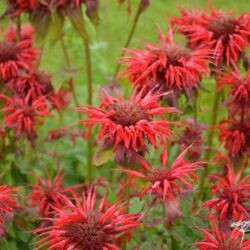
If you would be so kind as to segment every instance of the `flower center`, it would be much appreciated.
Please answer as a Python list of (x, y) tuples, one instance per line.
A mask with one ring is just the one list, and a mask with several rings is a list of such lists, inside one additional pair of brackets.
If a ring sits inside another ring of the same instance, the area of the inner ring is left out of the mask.
[(110, 117), (112, 121), (123, 126), (126, 126), (135, 125), (138, 121), (143, 120), (148, 120), (149, 118), (149, 116), (147, 114), (138, 103), (134, 102), (127, 101), (123, 101), (123, 102), (112, 104), (109, 107), (110, 112), (111, 110), (115, 111), (115, 114)]
[(85, 250), (98, 250), (102, 249), (105, 244), (105, 242), (107, 242), (106, 236), (102, 229), (101, 225), (99, 222), (100, 214), (97, 212), (93, 211), (88, 213), (87, 216), (87, 222), (74, 222), (65, 226), (65, 230), (66, 232), (62, 235), (67, 238), (70, 246), (75, 246), (77, 250), (78, 249)]
[(182, 62), (180, 60), (183, 58), (189, 58), (190, 54), (188, 49), (180, 45), (176, 44), (171, 44), (169, 45), (163, 46), (162, 49), (164, 52), (167, 58), (167, 65), (182, 66)]
[(220, 16), (218, 17), (207, 24), (207, 29), (212, 32), (214, 33), (214, 37), (217, 38), (224, 35), (230, 34), (234, 32), (234, 18), (230, 16)]
[(15, 60), (17, 59), (17, 55), (18, 49), (15, 44), (16, 43), (10, 42), (0, 42), (0, 63), (2, 63), (11, 60)]
[(159, 182), (163, 185), (163, 183), (165, 179), (169, 179), (169, 172), (166, 168), (166, 170), (159, 169), (155, 169), (151, 174), (147, 176), (147, 180), (152, 183)]

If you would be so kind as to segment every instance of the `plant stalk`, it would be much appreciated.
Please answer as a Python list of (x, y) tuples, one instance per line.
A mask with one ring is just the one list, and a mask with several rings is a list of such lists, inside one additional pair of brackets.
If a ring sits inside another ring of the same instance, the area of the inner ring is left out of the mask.
[[(90, 42), (88, 38), (84, 38), (83, 41), (85, 51), (85, 55), (86, 61), (85, 60), (86, 65), (86, 69), (87, 87), (87, 91), (88, 95), (87, 102), (88, 105), (92, 105), (93, 86), (92, 85), (92, 64), (91, 59)], [(89, 182), (91, 182), (93, 178), (93, 169), (92, 162), (93, 154), (92, 143), (90, 139), (89, 139), (87, 143), (87, 167), (88, 175), (87, 177)]]
[[(65, 60), (67, 69), (70, 70), (71, 68), (71, 64), (70, 59), (65, 42), (63, 37), (62, 35), (60, 39), (61, 43), (62, 50)], [(73, 100), (76, 107), (79, 107), (79, 101), (78, 101), (74, 85), (72, 84), (70, 84), (70, 89), (72, 93), (73, 97)], [(81, 119), (81, 115), (78, 111), (78, 115), (79, 119)], [(71, 78), (70, 80), (72, 80)]]
[[(125, 191), (125, 197), (127, 209), (126, 208), (126, 213), (129, 213), (130, 197), (130, 193), (131, 189), (130, 191), (129, 179), (128, 175), (125, 174), (125, 186), (126, 184)], [(125, 236), (124, 239), (122, 246), (122, 250), (126, 250), (127, 248), (127, 240)]]
[[(119, 58), (121, 58), (124, 56), (125, 50), (123, 49), (127, 49), (129, 46), (131, 42), (133, 36), (135, 32), (135, 30), (137, 26), (139, 18), (144, 9), (142, 4), (141, 2), (141, 0), (137, 9), (137, 11), (134, 18), (132, 26), (127, 39), (124, 46)], [(118, 73), (120, 69), (121, 65), (120, 63), (117, 63), (113, 77), (114, 82), (117, 78)]]
[[(204, 159), (205, 161), (209, 162), (213, 145), (214, 132), (213, 126), (216, 124), (218, 115), (218, 108), (220, 97), (220, 93), (217, 92), (217, 89), (215, 85), (213, 104), (213, 108), (211, 113), (210, 122), (207, 138), (207, 142), (208, 148), (205, 154)], [(198, 193), (197, 197), (198, 199), (202, 198), (204, 185), (205, 184), (205, 180), (208, 174), (208, 168), (209, 164), (208, 163), (205, 167), (201, 177)]]

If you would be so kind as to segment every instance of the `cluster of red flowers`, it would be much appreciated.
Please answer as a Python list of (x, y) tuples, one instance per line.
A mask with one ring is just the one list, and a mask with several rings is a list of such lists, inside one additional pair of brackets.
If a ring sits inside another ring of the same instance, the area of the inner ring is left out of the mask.
[(250, 69), (248, 69), (245, 77), (242, 77), (238, 69), (236, 69), (226, 74), (217, 82), (220, 89), (228, 86), (229, 88), (230, 99), (227, 102), (228, 107), (229, 105), (228, 118), (226, 121), (222, 121), (219, 127), (220, 131), (220, 141), (224, 144), (225, 148), (228, 152), (229, 156), (233, 158), (243, 157), (248, 157), (250, 154), (250, 114), (248, 109), (250, 101)]
[[(113, 94), (103, 88), (99, 96), (100, 106), (85, 105), (76, 109), (78, 113), (88, 116), (78, 120), (83, 125), (86, 139), (90, 140), (95, 127), (99, 126), (96, 141), (98, 148), (97, 152), (103, 164), (107, 152), (114, 153), (114, 162), (122, 166), (115, 169), (128, 176), (114, 202), (110, 203), (106, 197), (110, 188), (97, 179), (90, 184), (65, 187), (63, 183), (63, 175), (60, 169), (52, 180), (49, 176), (43, 178), (36, 176), (37, 183), (29, 186), (32, 190), (26, 198), (29, 207), (36, 208), (36, 212), (43, 222), (32, 232), (38, 236), (37, 248), (76, 250), (111, 250), (126, 249), (126, 242), (130, 240), (134, 229), (140, 226), (141, 221), (153, 205), (160, 204), (165, 212), (163, 223), (166, 228), (172, 227), (177, 219), (181, 218), (182, 214), (181, 202), (188, 199), (198, 180), (197, 171), (202, 169), (205, 164), (211, 165), (210, 156), (206, 158), (205, 150), (213, 150), (212, 143), (205, 147), (202, 133), (205, 127), (197, 121), (197, 102), (195, 107), (194, 118), (186, 118), (186, 124), (175, 120), (179, 112), (182, 93), (190, 100), (196, 103), (203, 76), (215, 77), (216, 82), (215, 89), (218, 96), (223, 91), (229, 91), (223, 106), (228, 109), (228, 117), (217, 126), (211, 125), (210, 129), (220, 129), (219, 140), (224, 146), (226, 155), (222, 154), (225, 166), (207, 179), (211, 181), (210, 198), (202, 203), (201, 210), (208, 214), (203, 219), (210, 222), (211, 229), (199, 229), (204, 236), (202, 240), (196, 242), (195, 246), (202, 250), (250, 250), (250, 240), (244, 238), (245, 231), (235, 225), (243, 220), (249, 220), (250, 212), (250, 175), (244, 172), (250, 152), (250, 70), (245, 63), (246, 76), (242, 76), (238, 64), (243, 58), (250, 41), (250, 13), (244, 14), (237, 18), (231, 14), (216, 10), (212, 7), (211, 13), (195, 10), (189, 12), (181, 8), (181, 17), (173, 18), (167, 36), (159, 29), (159, 42), (155, 44), (147, 43), (145, 49), (127, 49), (120, 61), (128, 66), (122, 75), (127, 77), (133, 89), (129, 98), (124, 98), (118, 91)], [(38, 50), (33, 47), (33, 32), (31, 28), (22, 26), (18, 28), (11, 28), (0, 45), (0, 100), (3, 104), (3, 123), (0, 128), (0, 138), (4, 136), (6, 131), (14, 131), (14, 138), (18, 139), (24, 136), (34, 145), (38, 125), (42, 125), (46, 116), (50, 115), (51, 108), (59, 110), (67, 105), (67, 93), (62, 89), (55, 91), (49, 75), (37, 69)], [(9, 0), (6, 15), (15, 17), (25, 12), (36, 18), (43, 15), (51, 19), (55, 11), (62, 16), (76, 9), (82, 4), (86, 5), (87, 13), (90, 17), (97, 12), (98, 0), (28, 0)], [(3, 184), (0, 188), (0, 238), (6, 235), (6, 215), (13, 216), (13, 209), (18, 206), (14, 198), (17, 190)], [(131, 198), (146, 199), (143, 208), (137, 213), (129, 213)], [(185, 36), (188, 41), (186, 46), (175, 42), (173, 37), (175, 30)], [(52, 130), (50, 140), (66, 135), (66, 128), (59, 130)], [(138, 13), (149, 5), (149, 0), (141, 0)], [(175, 139), (173, 125), (176, 129), (183, 128), (182, 134)], [(153, 152), (159, 159), (159, 167), (154, 167)], [(104, 192), (97, 193), (97, 186), (104, 187)], [(128, 191), (133, 185), (137, 188), (135, 193)], [(68, 134), (76, 137), (80, 135), (70, 131)], [(194, 201), (192, 205), (198, 205), (199, 201)], [(77, 16), (72, 22), (79, 21)], [(71, 19), (76, 12), (71, 12)], [(142, 211), (149, 204), (149, 209)], [(122, 4), (126, 0), (118, 0)], [(147, 200), (145, 196), (154, 198)]]
[(26, 135), (29, 140), (34, 144), (34, 140), (36, 136), (36, 126), (43, 124), (44, 118), (50, 114), (48, 103), (54, 108), (60, 110), (67, 105), (67, 93), (64, 89), (60, 89), (57, 93), (53, 88), (50, 76), (46, 72), (41, 72), (36, 69), (36, 64), (38, 55), (38, 51), (33, 46), (33, 29), (29, 26), (22, 26), (20, 33), (20, 35), (16, 27), (12, 27), (7, 33), (4, 40), (0, 42), (0, 74), (2, 94), (0, 95), (0, 99), (4, 104), (2, 111), (4, 115), (2, 129), (6, 131), (9, 129), (14, 130), (15, 138), (19, 139), (22, 135)]

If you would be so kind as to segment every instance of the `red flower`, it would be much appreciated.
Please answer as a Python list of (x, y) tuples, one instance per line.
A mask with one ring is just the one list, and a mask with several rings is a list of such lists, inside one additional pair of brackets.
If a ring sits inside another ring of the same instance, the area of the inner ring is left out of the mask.
[(250, 17), (249, 13), (243, 14), (237, 18), (233, 17), (231, 13), (225, 13), (221, 11), (216, 11), (212, 6), (212, 11), (210, 15), (202, 12), (198, 18), (197, 13), (193, 12), (189, 13), (185, 11), (182, 11), (182, 17), (173, 20), (173, 23), (176, 24), (180, 32), (186, 36), (189, 41), (189, 46), (196, 49), (199, 48), (213, 50), (213, 54), (215, 55), (214, 61), (218, 64), (224, 64), (224, 63), (233, 65), (239, 60), (242, 53), (250, 40)]
[(7, 88), (11, 90), (15, 94), (13, 95), (23, 99), (27, 97), (29, 97), (28, 103), (31, 103), (39, 98), (44, 97), (44, 98), (49, 96), (53, 91), (53, 87), (51, 81), (50, 76), (43, 72), (35, 71), (37, 72), (30, 71), (28, 75), (18, 77), (10, 80), (6, 85)]
[(65, 200), (62, 196), (71, 193), (73, 193), (80, 185), (67, 188), (66, 189), (63, 185), (63, 175), (61, 171), (58, 171), (58, 172), (54, 178), (52, 179), (47, 175), (46, 179), (40, 178), (42, 177), (37, 176), (37, 182), (39, 182), (35, 185), (30, 185), (33, 189), (28, 198), (31, 202), (31, 206), (33, 207), (37, 207), (38, 213), (40, 215), (43, 217), (50, 217), (55, 209), (56, 208), (63, 208), (64, 205), (66, 205)]
[(202, 167), (199, 166), (204, 162), (198, 162), (190, 163), (185, 161), (184, 157), (188, 149), (184, 150), (175, 160), (172, 164), (170, 168), (163, 166), (163, 168), (152, 169), (148, 169), (145, 174), (132, 170), (122, 170), (125, 172), (134, 177), (142, 178), (146, 181), (150, 183), (150, 186), (145, 188), (141, 193), (141, 197), (147, 193), (155, 195), (162, 200), (169, 199), (169, 200), (174, 199), (184, 192), (184, 188), (192, 189), (192, 178), (196, 178), (194, 171)]
[(17, 76), (20, 72), (22, 70), (29, 70), (35, 61), (37, 57), (37, 55), (36, 51), (32, 46), (32, 40), (30, 39), (25, 39), (16, 43), (11, 41), (1, 41), (0, 44), (0, 81), (7, 80)]
[[(79, 112), (88, 114), (89, 118), (81, 121), (91, 129), (96, 125), (100, 125), (101, 127), (98, 136), (98, 140), (104, 140), (104, 148), (113, 147), (116, 154), (116, 161), (119, 162), (123, 161), (124, 154), (128, 161), (129, 161), (138, 155), (136, 154), (143, 155), (147, 150), (147, 144), (151, 144), (156, 149), (159, 147), (158, 140), (162, 148), (162, 153), (161, 158), (164, 164), (166, 161), (167, 156), (166, 147), (166, 139), (171, 141), (171, 133), (168, 127), (174, 122), (170, 122), (163, 119), (163, 114), (175, 112), (177, 111), (175, 109), (162, 107), (157, 103), (157, 101), (161, 95), (154, 95), (150, 92), (143, 96), (144, 89), (139, 92), (135, 89), (128, 101), (121, 96), (113, 97), (103, 90), (104, 97), (100, 97), (101, 105), (98, 107), (91, 106), (87, 108), (83, 107), (76, 109)], [(160, 115), (161, 120), (154, 120), (152, 119)]]
[(146, 173), (144, 174), (140, 172), (132, 170), (121, 170), (131, 176), (141, 178), (150, 183), (141, 193), (141, 197), (147, 193), (153, 195), (162, 200), (166, 211), (168, 223), (169, 225), (177, 217), (180, 215), (178, 200), (179, 197), (188, 190), (192, 189), (192, 180), (197, 178), (194, 171), (202, 167), (199, 166), (204, 162), (198, 162), (190, 163), (185, 161), (184, 157), (187, 151), (187, 149), (178, 156), (172, 164), (170, 168), (165, 167), (161, 168), (153, 169), (148, 169)]
[(132, 82), (136, 85), (142, 86), (150, 84), (164, 91), (168, 90), (172, 90), (176, 91), (184, 89), (190, 90), (197, 87), (198, 82), (200, 82), (202, 75), (208, 73), (206, 65), (206, 59), (208, 56), (208, 51), (206, 50), (189, 51), (187, 48), (173, 42), (172, 31), (170, 28), (169, 33), (165, 38), (160, 29), (160, 44), (155, 45), (153, 44), (148, 44), (145, 50), (128, 50), (128, 57), (124, 57), (122, 61), (128, 63), (127, 74)]
[(247, 76), (243, 78), (240, 73), (238, 69), (235, 69), (235, 71), (230, 71), (229, 73), (225, 74), (219, 79), (218, 84), (219, 90), (227, 86), (230, 88), (229, 93), (231, 95), (230, 104), (234, 106), (234, 110), (233, 113), (234, 113), (240, 109), (245, 108), (244, 106), (248, 107), (250, 104), (250, 68), (247, 72)]
[[(12, 217), (13, 215), (13, 209), (17, 207), (18, 205), (15, 199), (17, 189), (12, 188), (6, 185), (1, 185), (0, 188), (0, 224), (5, 224), (4, 215), (8, 214), (7, 215)], [(1, 235), (0, 237), (1, 239)]]
[(35, 130), (35, 125), (43, 123), (43, 118), (49, 114), (47, 108), (47, 106), (43, 98), (40, 98), (29, 104), (29, 95), (26, 96), (25, 99), (15, 98), (10, 98), (4, 95), (0, 95), (0, 99), (6, 103), (2, 111), (4, 114), (3, 127), (5, 128), (14, 129), (15, 131), (16, 138), (20, 138), (21, 135), (26, 134), (29, 140), (33, 141), (36, 135)]
[(224, 147), (228, 152), (231, 157), (234, 157), (238, 155), (240, 156), (243, 154), (248, 155), (246, 156), (250, 155), (250, 124), (248, 120), (244, 120), (244, 122), (233, 119), (234, 120), (228, 121), (223, 121), (220, 126), (216, 126), (221, 130), (219, 135), (219, 139), (221, 143), (224, 143)]
[(195, 243), (195, 246), (199, 248), (199, 250), (250, 250), (250, 240), (248, 239), (242, 239), (243, 235), (242, 236), (242, 232), (235, 228), (228, 235), (223, 231), (221, 231), (218, 227), (215, 222), (215, 218), (214, 217), (210, 217), (210, 223), (212, 228), (210, 229), (204, 229), (198, 228), (203, 234), (204, 235), (204, 239), (200, 241)]
[(98, 209), (95, 209), (96, 199), (95, 191), (89, 190), (83, 196), (82, 202), (79, 198), (75, 197), (75, 205), (63, 195), (62, 197), (68, 205), (63, 209), (55, 209), (55, 218), (51, 219), (53, 221), (53, 225), (45, 228), (39, 228), (34, 232), (41, 233), (41, 240), (40, 238), (38, 249), (40, 249), (46, 246), (50, 249), (63, 249), (68, 250), (70, 249), (79, 250), (83, 249), (88, 250), (119, 250), (118, 242), (124, 241), (124, 235), (129, 235), (133, 229), (141, 224), (138, 222), (139, 216), (138, 214), (125, 214), (126, 207), (122, 206), (122, 204), (118, 202), (106, 208), (105, 203), (105, 196), (100, 203)]
[(218, 183), (213, 185), (211, 189), (211, 194), (216, 194), (217, 198), (204, 202), (202, 206), (204, 208), (209, 208), (210, 212), (215, 211), (219, 219), (220, 223), (229, 225), (230, 221), (232, 220), (236, 221), (241, 220), (245, 217), (248, 218), (249, 216), (250, 209), (248, 205), (250, 197), (250, 174), (241, 179), (242, 171), (235, 175), (233, 168), (230, 164), (227, 164), (227, 172), (226, 176), (221, 177), (217, 175), (213, 175), (213, 179), (218, 180)]

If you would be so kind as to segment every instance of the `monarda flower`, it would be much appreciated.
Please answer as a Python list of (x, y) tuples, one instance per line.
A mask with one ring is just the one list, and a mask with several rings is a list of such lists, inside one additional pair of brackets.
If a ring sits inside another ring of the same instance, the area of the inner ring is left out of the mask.
[(193, 12), (188, 13), (182, 11), (182, 17), (173, 20), (173, 22), (178, 28), (181, 33), (186, 36), (189, 42), (189, 46), (193, 49), (199, 48), (213, 50), (214, 60), (218, 65), (234, 65), (240, 58), (245, 48), (250, 40), (250, 17), (249, 13), (243, 14), (239, 17), (235, 17), (230, 13), (225, 13), (219, 10), (220, 11), (215, 10), (212, 6), (211, 14), (204, 14), (204, 12), (201, 13), (199, 19), (195, 14), (195, 20), (193, 17)]
[(62, 198), (67, 204), (64, 209), (55, 209), (55, 217), (51, 219), (54, 225), (47, 227), (35, 230), (36, 233), (40, 233), (41, 238), (38, 243), (38, 249), (41, 249), (45, 246), (51, 249), (63, 249), (68, 250), (72, 249), (77, 250), (116, 250), (120, 249), (120, 243), (124, 241), (124, 236), (128, 237), (133, 229), (139, 226), (139, 214), (125, 214), (127, 207), (118, 202), (108, 207), (105, 204), (105, 197), (101, 200), (97, 209), (95, 208), (96, 204), (96, 195), (94, 191), (90, 189), (83, 196), (82, 200), (76, 197), (75, 198), (75, 202), (73, 203), (63, 195)]
[(244, 111), (245, 108), (249, 107), (250, 103), (250, 70), (249, 68), (245, 77), (242, 77), (239, 70), (235, 69), (236, 70), (223, 74), (223, 76), (217, 82), (219, 90), (220, 90), (226, 87), (229, 87), (229, 93), (230, 97), (229, 101), (229, 105), (232, 106), (231, 115), (233, 115), (239, 111)]
[(52, 180), (47, 174), (47, 178), (42, 178), (38, 176), (37, 177), (37, 184), (33, 185), (31, 183), (32, 190), (28, 197), (30, 201), (30, 206), (33, 207), (37, 207), (38, 214), (43, 217), (51, 217), (55, 208), (62, 208), (65, 204), (66, 206), (65, 199), (61, 197), (63, 196), (61, 195), (71, 194), (76, 191), (76, 188), (80, 187), (80, 185), (71, 187), (65, 188), (63, 184), (63, 175), (61, 171), (58, 171), (58, 172), (54, 178)]
[(212, 175), (213, 179), (218, 181), (218, 183), (211, 186), (211, 193), (217, 196), (217, 197), (211, 200), (204, 202), (202, 206), (204, 208), (208, 208), (211, 214), (215, 211), (220, 224), (224, 225), (228, 227), (231, 221), (237, 221), (241, 220), (245, 218), (249, 218), (249, 214), (250, 210), (249, 206), (250, 192), (250, 174), (242, 178), (242, 170), (235, 175), (233, 168), (230, 164), (227, 164), (227, 172), (226, 176)]
[[(110, 96), (107, 92), (103, 90), (104, 97), (99, 97), (101, 103), (99, 107), (91, 106), (78, 108), (76, 111), (87, 114), (89, 118), (79, 121), (90, 127), (90, 132), (95, 125), (100, 125), (101, 127), (98, 136), (98, 140), (102, 140), (103, 148), (114, 148), (116, 162), (130, 162), (136, 158), (139, 159), (147, 150), (147, 145), (150, 144), (156, 149), (161, 145), (162, 151), (161, 158), (164, 165), (167, 157), (167, 150), (166, 145), (167, 141), (171, 140), (171, 135), (170, 126), (173, 122), (166, 121), (163, 117), (164, 114), (176, 112), (176, 110), (172, 108), (161, 107), (157, 102), (157, 101), (161, 95), (150, 92), (143, 95), (143, 90), (139, 91), (135, 90), (127, 101), (122, 96), (114, 97)], [(158, 120), (152, 120), (157, 117), (161, 118)]]
[(201, 169), (202, 162), (197, 162), (191, 163), (187, 162), (184, 158), (188, 148), (177, 157), (169, 168), (163, 166), (163, 168), (149, 169), (144, 173), (132, 170), (121, 170), (124, 172), (130, 175), (130, 176), (144, 179), (144, 180), (150, 184), (142, 191), (140, 196), (142, 197), (146, 194), (150, 194), (163, 201), (164, 207), (166, 211), (167, 216), (168, 224), (172, 223), (181, 213), (179, 208), (178, 199), (186, 192), (193, 188), (192, 181), (198, 177), (194, 173), (197, 169)]
[(216, 223), (216, 218), (210, 216), (209, 218), (211, 226), (211, 229), (207, 229), (197, 228), (203, 233), (204, 237), (201, 241), (195, 243), (195, 246), (200, 250), (250, 250), (250, 240), (248, 239), (243, 239), (243, 233), (236, 228), (235, 228), (230, 232), (227, 234), (222, 230), (219, 229)]
[(30, 104), (29, 101), (29, 95), (27, 95), (25, 99), (17, 98), (11, 98), (4, 95), (0, 95), (0, 100), (4, 102), (4, 106), (2, 110), (4, 115), (3, 120), (3, 129), (13, 129), (15, 133), (15, 136), (18, 140), (22, 135), (26, 135), (29, 140), (33, 143), (36, 136), (36, 125), (42, 125), (45, 117), (49, 115), (46, 103), (43, 97), (36, 100)]
[(13, 209), (17, 207), (18, 207), (17, 201), (15, 199), (17, 195), (17, 189), (9, 187), (8, 185), (0, 185), (0, 224), (4, 224), (5, 222), (4, 216), (7, 215), (11, 217), (13, 216)]
[(12, 79), (5, 85), (7, 89), (11, 90), (14, 96), (17, 97), (24, 99), (28, 96), (29, 100), (26, 101), (29, 103), (31, 103), (39, 98), (43, 97), (45, 98), (49, 96), (53, 91), (53, 87), (52, 85), (50, 76), (43, 72), (35, 71), (31, 71), (26, 75), (21, 76)]
[(219, 125), (216, 127), (220, 129), (219, 140), (222, 144), (223, 142), (225, 148), (228, 152), (230, 157), (243, 156), (249, 156), (250, 154), (250, 123), (249, 119), (241, 120), (239, 121), (235, 119), (231, 119), (233, 120), (224, 121)]
[(18, 42), (14, 42), (5, 40), (0, 42), (0, 81), (5, 81), (15, 77), (19, 74), (22, 70), (27, 71), (31, 68), (37, 57), (37, 53), (36, 51), (32, 46), (32, 40), (30, 39), (23, 39), (25, 40), (21, 40)]
[(191, 51), (187, 48), (179, 44), (173, 42), (172, 31), (170, 27), (169, 33), (165, 38), (160, 29), (159, 44), (147, 44), (146, 49), (143, 50), (139, 49), (127, 50), (127, 56), (123, 58), (121, 62), (127, 63), (127, 68), (126, 73), (134, 85), (142, 87), (143, 86), (148, 86), (153, 85), (153, 88), (157, 88), (161, 91), (167, 91), (171, 90), (174, 91), (187, 90), (189, 91), (198, 87), (198, 84), (201, 80), (203, 74), (207, 74), (206, 60), (208, 57), (208, 50), (201, 50)]

